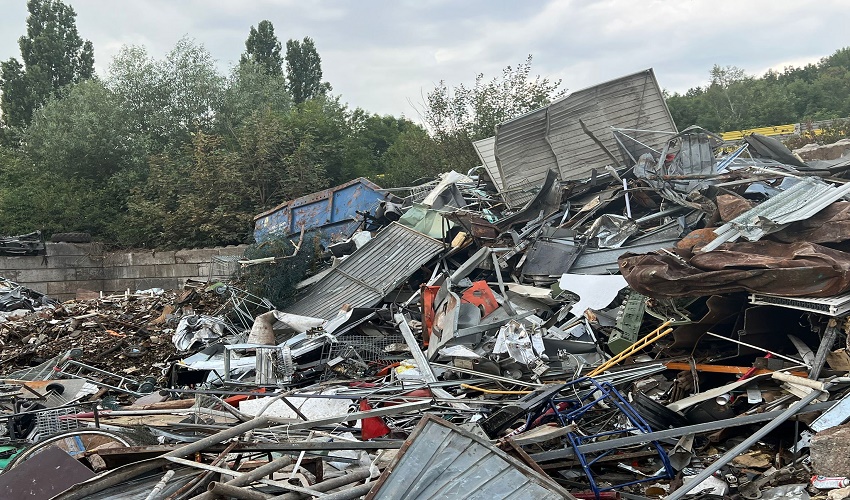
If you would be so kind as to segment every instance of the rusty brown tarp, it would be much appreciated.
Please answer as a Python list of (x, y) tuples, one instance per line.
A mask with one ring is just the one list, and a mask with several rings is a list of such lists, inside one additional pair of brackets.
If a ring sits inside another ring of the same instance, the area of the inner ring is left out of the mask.
[(696, 255), (686, 260), (670, 254), (624, 254), (618, 259), (620, 270), (630, 287), (642, 294), (657, 298), (700, 296), (743, 291), (793, 296), (827, 297), (837, 295), (850, 290), (850, 254), (808, 242), (784, 243), (769, 241), (726, 243), (714, 251)]

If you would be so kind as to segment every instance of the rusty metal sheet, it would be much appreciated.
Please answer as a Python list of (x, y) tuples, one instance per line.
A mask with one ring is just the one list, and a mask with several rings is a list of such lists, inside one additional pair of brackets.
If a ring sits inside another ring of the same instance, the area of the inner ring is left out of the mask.
[(48, 447), (22, 464), (0, 475), (0, 498), (9, 499), (47, 500), (76, 484), (89, 479), (95, 476), (94, 472), (64, 451), (56, 447)]
[(618, 261), (620, 270), (632, 288), (648, 296), (660, 298), (698, 296), (744, 291), (790, 296), (827, 297), (837, 295), (850, 290), (850, 254), (815, 244), (804, 242), (788, 244), (769, 241), (725, 244), (716, 250), (696, 255), (687, 260), (666, 253), (637, 255), (626, 252)]
[(781, 231), (773, 234), (771, 238), (788, 243), (799, 241), (804, 241), (812, 243), (838, 243), (850, 239), (850, 202), (838, 201), (830, 205), (820, 212), (805, 220), (792, 223)]

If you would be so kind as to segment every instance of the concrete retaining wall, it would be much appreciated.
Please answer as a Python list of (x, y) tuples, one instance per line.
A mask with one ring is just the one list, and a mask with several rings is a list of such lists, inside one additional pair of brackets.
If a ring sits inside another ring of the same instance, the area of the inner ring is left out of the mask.
[(11, 280), (57, 299), (66, 300), (74, 297), (78, 289), (103, 292), (108, 294), (157, 287), (167, 289), (181, 289), (186, 279), (206, 280), (211, 277), (220, 278), (229, 276), (236, 268), (236, 259), (242, 256), (247, 245), (172, 251), (158, 251), (142, 250), (127, 252), (104, 252), (101, 244), (48, 243), (46, 256), (0, 256), (0, 276)]

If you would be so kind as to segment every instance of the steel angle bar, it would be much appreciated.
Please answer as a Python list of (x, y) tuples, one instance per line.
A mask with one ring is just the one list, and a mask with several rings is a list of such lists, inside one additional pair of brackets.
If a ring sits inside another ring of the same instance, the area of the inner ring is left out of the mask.
[[(714, 421), (644, 434), (607, 440), (602, 442), (584, 444), (579, 446), (578, 450), (583, 453), (590, 453), (607, 449), (631, 446), (653, 440), (661, 440), (680, 437), (687, 434), (697, 434), (715, 431), (725, 428), (748, 425), (775, 419), (783, 414), (785, 410), (775, 410), (773, 411)], [(532, 455), (531, 458), (538, 462), (543, 462), (574, 457), (572, 448), (547, 451)], [(793, 414), (799, 414), (815, 412), (831, 408), (837, 403), (834, 401), (816, 403), (803, 407)]]
[[(420, 348), (418, 343), (403, 314), (396, 313), (393, 317), (399, 328), (405, 341), (410, 349), (416, 363), (420, 371), (426, 382), (431, 383), (436, 383), (437, 379), (426, 356)], [(441, 398), (450, 399), (454, 397), (444, 389), (440, 387), (435, 387), (430, 389), (433, 394)], [(469, 406), (459, 401), (451, 404), (459, 409), (469, 410)]]
[(372, 410), (348, 413), (339, 415), (312, 420), (293, 423), (288, 423), (285, 419), (281, 419), (273, 417), (267, 417), (270, 422), (281, 424), (270, 429), (275, 429), (280, 428), (288, 430), (307, 429), (320, 426), (358, 420), (366, 418), (393, 415), (403, 413), (410, 411), (420, 411), (431, 407), (431, 400), (427, 400), (401, 404), (389, 407)]
[[(528, 382), (489, 374), (474, 370), (466, 369), (454, 366), (437, 363), (431, 363), (431, 365), (446, 369), (487, 379), (512, 385), (519, 385), (529, 387), (541, 387), (545, 384)], [(468, 383), (468, 380), (461, 380), (456, 383)]]
[(678, 500), (688, 495), (690, 491), (701, 483), (737, 456), (746, 451), (758, 441), (800, 410), (820, 396), (824, 391), (813, 390), (796, 403), (785, 410), (778, 416), (766, 424), (743, 441), (706, 467), (701, 473), (691, 479), (692, 481), (682, 486), (670, 495), (666, 496), (664, 500)]

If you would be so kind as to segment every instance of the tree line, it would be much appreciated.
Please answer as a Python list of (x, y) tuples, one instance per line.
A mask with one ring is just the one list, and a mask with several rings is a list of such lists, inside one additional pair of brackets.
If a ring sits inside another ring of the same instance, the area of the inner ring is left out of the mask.
[(228, 74), (221, 74), (210, 52), (190, 38), (181, 39), (164, 58), (154, 58), (141, 46), (125, 46), (109, 64), (105, 76), (94, 73), (94, 46), (77, 32), (75, 11), (60, 0), (29, 0), (26, 33), (19, 40), (21, 56), (0, 64), (0, 234), (13, 235), (40, 229), (46, 233), (83, 231), (115, 246), (173, 248), (236, 244), (250, 241), (253, 216), (284, 201), (364, 175), (385, 187), (413, 185), (450, 169), (465, 171), (479, 164), (469, 140), (489, 136), (496, 123), (510, 115), (525, 112), (547, 101), (553, 86), (541, 79), (530, 87), (533, 97), (520, 99), (531, 60), (486, 83), (481, 75), (473, 89), (449, 88), (443, 81), (429, 93), (421, 111), (425, 127), (403, 117), (379, 116), (358, 107), (350, 108), (323, 78), (321, 59), (313, 39), (280, 41), (268, 19), (250, 28), (241, 58)]
[[(75, 11), (58, 0), (29, 0), (26, 34), (18, 40), (22, 57), (9, 59), (0, 65), (0, 233), (11, 235), (41, 229), (47, 233), (84, 231), (103, 241), (126, 247), (192, 247), (242, 243), (250, 240), (253, 216), (286, 200), (359, 176), (380, 177), (390, 185), (414, 179), (396, 178), (388, 164), (429, 140), (425, 129), (404, 117), (380, 116), (358, 108), (350, 109), (323, 79), (321, 60), (313, 39), (279, 41), (269, 20), (250, 28), (241, 59), (228, 74), (221, 74), (215, 61), (203, 46), (188, 38), (181, 39), (164, 58), (154, 58), (142, 46), (124, 46), (101, 77), (94, 74), (94, 47), (77, 32)], [(432, 173), (421, 170), (410, 174), (418, 177)]]
[(817, 62), (800, 67), (786, 66), (782, 71), (770, 70), (760, 77), (749, 75), (741, 68), (715, 65), (710, 72), (710, 82), (706, 85), (692, 88), (682, 94), (676, 93), (668, 95), (667, 102), (675, 122), (681, 128), (693, 124), (718, 132), (784, 124), (837, 119), (850, 117), (850, 48), (843, 48)]
[[(480, 163), (471, 142), (493, 135), (497, 124), (540, 107), (565, 94), (560, 82), (532, 75), (532, 57), (490, 79), (479, 73), (471, 86), (437, 83), (420, 102), (418, 123), (403, 116), (379, 115), (346, 104), (323, 77), (321, 59), (315, 41), (308, 37), (281, 42), (268, 19), (250, 27), (240, 59), (225, 75), (203, 45), (184, 37), (162, 58), (152, 57), (143, 46), (124, 46), (100, 76), (94, 73), (95, 47), (77, 32), (75, 11), (60, 0), (28, 0), (26, 31), (19, 41), (20, 56), (0, 63), (0, 234), (13, 235), (40, 229), (46, 233), (82, 231), (118, 247), (185, 248), (250, 242), (253, 216), (287, 200), (364, 175), (384, 187), (410, 186), (452, 169), (465, 173)], [(714, 68), (710, 85), (667, 96), (671, 111), (680, 128), (696, 123), (714, 131), (850, 115), (850, 49), (844, 49), (816, 64), (754, 78), (735, 68)]]

